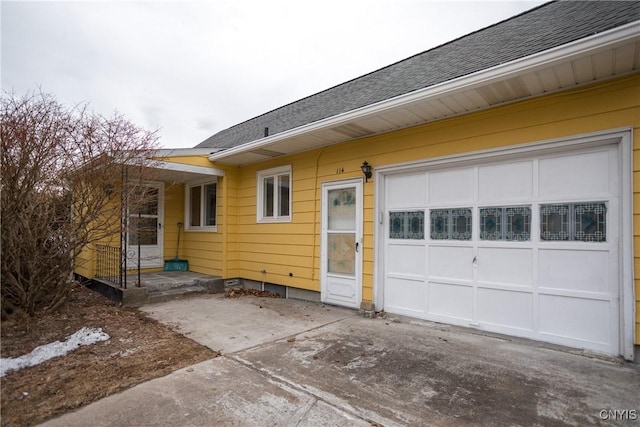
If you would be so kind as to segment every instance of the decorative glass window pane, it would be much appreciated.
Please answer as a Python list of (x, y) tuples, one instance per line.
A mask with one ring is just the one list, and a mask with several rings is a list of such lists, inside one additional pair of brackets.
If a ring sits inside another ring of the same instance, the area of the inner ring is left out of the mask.
[(393, 239), (400, 239), (404, 238), (404, 212), (390, 212), (390, 233), (389, 237)]
[(513, 206), (511, 207), (500, 207), (480, 208), (480, 239), (485, 240), (520, 241), (526, 241), (530, 240), (531, 217), (531, 208), (527, 206)]
[(389, 237), (393, 239), (412, 239), (419, 240), (424, 239), (424, 211), (404, 211), (402, 212), (390, 212), (390, 233)]
[(472, 211), (468, 207), (463, 209), (453, 209), (451, 212), (452, 221), (451, 222), (452, 227), (451, 234), (451, 239), (456, 240), (470, 240), (472, 232)]
[(601, 242), (606, 241), (606, 205), (602, 202), (597, 203), (587, 203), (574, 205), (575, 233), (575, 240), (591, 242)]
[(541, 205), (540, 209), (541, 221), (541, 239), (548, 241), (571, 241), (602, 242), (606, 241), (606, 212), (607, 210), (605, 202), (588, 202), (584, 203)]
[(356, 190), (354, 186), (349, 188), (332, 190), (328, 190), (328, 226), (330, 230), (356, 230)]
[(217, 185), (215, 184), (209, 184), (205, 186), (205, 195), (206, 199), (205, 210), (206, 226), (216, 226), (216, 189)]
[(517, 241), (526, 241), (530, 240), (531, 232), (531, 208), (527, 206), (523, 207), (510, 207), (504, 208), (506, 220), (506, 240)]
[(540, 209), (541, 225), (541, 239), (544, 240), (560, 241), (569, 240), (570, 235), (569, 226), (569, 213), (570, 205), (562, 204), (555, 204), (553, 205), (541, 205)]
[(408, 222), (408, 229), (406, 238), (411, 239), (424, 239), (424, 211), (416, 211), (412, 212), (407, 212)]
[(472, 235), (472, 212), (471, 208), (458, 208), (454, 209), (435, 209), (430, 211), (431, 229), (430, 235), (432, 240), (470, 240)]
[(353, 275), (355, 272), (355, 237), (353, 233), (348, 233), (342, 234), (332, 233), (327, 235), (328, 243), (328, 252), (327, 256), (328, 260), (328, 271), (333, 273)]
[(446, 209), (437, 209), (435, 210), (431, 210), (430, 214), (431, 224), (431, 230), (430, 235), (431, 239), (436, 240), (443, 240), (449, 238), (449, 216), (450, 210)]
[(502, 208), (480, 208), (480, 240), (502, 240)]

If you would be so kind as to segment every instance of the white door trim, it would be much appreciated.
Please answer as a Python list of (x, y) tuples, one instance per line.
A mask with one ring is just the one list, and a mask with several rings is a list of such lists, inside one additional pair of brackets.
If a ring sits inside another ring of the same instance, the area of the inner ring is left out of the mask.
[[(353, 308), (359, 308), (362, 300), (363, 227), (363, 181), (361, 178), (338, 181), (326, 182), (322, 183), (321, 190), (321, 218), (320, 275), (321, 301), (326, 303), (346, 306)], [(356, 250), (355, 254), (354, 293), (353, 297), (349, 300), (339, 300), (332, 297), (327, 290), (328, 278), (332, 276), (338, 277), (340, 275), (331, 275), (328, 271), (328, 254), (327, 250), (328, 246), (327, 237), (328, 224), (327, 217), (328, 208), (327, 203), (327, 194), (329, 190), (345, 188), (356, 187), (356, 223), (355, 236)]]
[(385, 209), (385, 180), (387, 175), (421, 169), (447, 168), (469, 164), (506, 160), (512, 158), (523, 158), (529, 155), (537, 155), (547, 152), (569, 152), (577, 149), (600, 146), (614, 143), (618, 143), (620, 194), (619, 225), (618, 229), (619, 261), (619, 276), (620, 319), (619, 332), (620, 354), (627, 360), (634, 360), (635, 312), (635, 298), (633, 260), (633, 157), (632, 152), (633, 130), (629, 128), (620, 128), (610, 130), (578, 135), (490, 150), (485, 150), (462, 154), (376, 167), (375, 173), (375, 188), (374, 217), (377, 224), (374, 235), (374, 263), (373, 300), (377, 311), (384, 308), (384, 223), (386, 214)]

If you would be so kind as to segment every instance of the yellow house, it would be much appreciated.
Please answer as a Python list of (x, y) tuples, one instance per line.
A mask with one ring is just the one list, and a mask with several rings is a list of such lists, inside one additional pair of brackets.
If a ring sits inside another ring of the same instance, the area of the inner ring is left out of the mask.
[[(381, 311), (511, 335), (634, 359), (634, 346), (640, 345), (640, 275), (640, 228), (640, 2), (561, 2), (549, 3), (479, 31), (223, 130), (191, 149), (163, 150), (158, 154), (157, 208), (145, 214), (157, 226), (157, 235), (143, 249), (142, 271), (161, 270), (165, 261), (176, 255), (188, 261), (190, 271), (219, 277), (222, 281), (280, 291), (288, 296), (370, 311)], [(96, 263), (89, 262), (77, 272), (88, 278), (96, 276)]]

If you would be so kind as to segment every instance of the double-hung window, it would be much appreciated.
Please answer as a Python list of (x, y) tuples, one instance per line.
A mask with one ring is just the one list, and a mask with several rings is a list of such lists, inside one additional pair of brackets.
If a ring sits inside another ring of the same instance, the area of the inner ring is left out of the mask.
[(185, 211), (186, 225), (186, 230), (199, 231), (216, 231), (217, 220), (216, 216), (217, 212), (217, 181), (210, 181), (205, 183), (191, 184), (186, 184), (186, 207)]
[(258, 171), (257, 178), (257, 222), (291, 222), (291, 165)]

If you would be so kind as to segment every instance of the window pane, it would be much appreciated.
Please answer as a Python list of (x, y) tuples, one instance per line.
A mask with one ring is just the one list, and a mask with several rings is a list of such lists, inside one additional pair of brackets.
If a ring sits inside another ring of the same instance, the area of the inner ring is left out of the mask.
[(390, 238), (395, 239), (415, 239), (417, 240), (424, 239), (424, 211), (412, 211), (408, 212), (390, 212), (389, 216), (390, 220)]
[(404, 239), (404, 212), (390, 212), (389, 215), (389, 238), (394, 239)]
[(506, 220), (506, 234), (505, 239), (515, 241), (526, 241), (530, 240), (531, 216), (531, 208), (527, 206), (523, 207), (510, 207), (504, 208)]
[(502, 207), (480, 208), (480, 240), (525, 241), (530, 240), (531, 215), (531, 208), (527, 206), (516, 206), (512, 207)]
[(593, 242), (599, 242), (606, 241), (606, 206), (604, 202), (592, 203), (578, 204), (574, 205), (575, 223), (575, 240)]
[(129, 222), (130, 226), (129, 235), (129, 244), (132, 245), (143, 245), (157, 245), (157, 225), (158, 221), (157, 218), (151, 218), (145, 217), (139, 218), (136, 216), (131, 216)]
[(356, 200), (355, 196), (356, 192), (355, 187), (343, 189), (331, 190), (328, 191), (328, 226), (329, 230), (355, 230), (356, 226)]
[(470, 240), (472, 235), (472, 210), (469, 208), (465, 208), (461, 209), (451, 209), (451, 216), (452, 220), (451, 222), (452, 228), (450, 238), (454, 240)]
[(570, 235), (569, 224), (569, 205), (563, 205), (556, 204), (552, 205), (541, 205), (540, 209), (541, 233), (541, 239), (543, 240), (560, 241), (569, 240)]
[(443, 240), (449, 238), (449, 216), (450, 210), (446, 209), (437, 209), (435, 210), (431, 210), (430, 216), (431, 222), (431, 229), (430, 233), (431, 239), (438, 240)]
[(201, 186), (190, 187), (190, 226), (201, 226)]
[(278, 175), (279, 200), (278, 216), (289, 216), (290, 187), (289, 182), (289, 175)]
[(327, 238), (328, 240), (328, 272), (332, 273), (347, 274), (351, 275), (355, 274), (355, 235), (351, 233), (339, 234), (328, 234)]
[(263, 193), (263, 216), (268, 217), (274, 217), (274, 177), (264, 178), (263, 186), (264, 184)]
[(129, 201), (130, 205), (130, 214), (157, 215), (158, 213), (158, 188), (145, 187), (143, 188), (139, 188), (133, 191), (132, 195)]
[(205, 215), (206, 221), (205, 225), (210, 226), (216, 226), (216, 193), (217, 187), (215, 183), (213, 184), (209, 184), (205, 186), (205, 198), (206, 202), (205, 207)]
[(431, 210), (430, 216), (431, 222), (431, 230), (430, 235), (432, 240), (470, 240), (472, 236), (472, 208), (456, 208), (454, 209), (439, 209)]
[(480, 208), (480, 240), (502, 240), (502, 208)]

